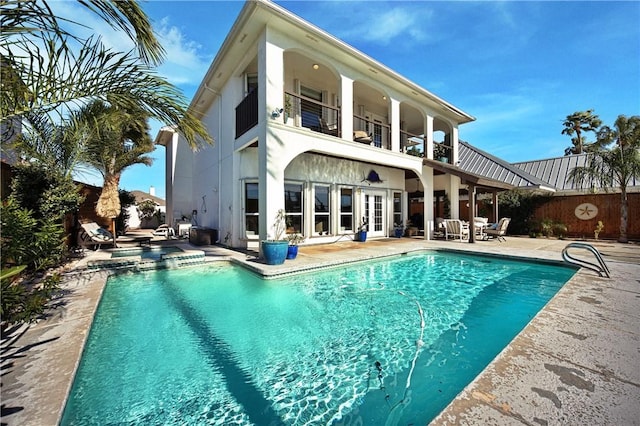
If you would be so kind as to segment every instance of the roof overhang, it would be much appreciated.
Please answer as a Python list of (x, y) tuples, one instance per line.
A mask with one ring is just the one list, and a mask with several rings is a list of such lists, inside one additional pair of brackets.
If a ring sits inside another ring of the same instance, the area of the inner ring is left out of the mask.
[(173, 135), (177, 132), (176, 126), (163, 126), (158, 132), (154, 141), (154, 145), (159, 145), (167, 147), (173, 139)]
[(462, 170), (458, 167), (438, 161), (424, 158), (423, 161), (423, 165), (427, 166), (446, 174), (450, 174), (459, 177), (463, 183), (472, 185), (478, 187), (494, 190), (510, 190), (515, 188), (515, 186), (498, 180), (488, 178)]

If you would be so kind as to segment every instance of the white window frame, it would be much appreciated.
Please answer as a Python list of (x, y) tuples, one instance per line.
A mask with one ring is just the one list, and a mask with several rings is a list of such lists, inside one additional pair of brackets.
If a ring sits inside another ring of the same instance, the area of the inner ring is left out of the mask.
[[(317, 236), (325, 235), (323, 236), (334, 235), (331, 229), (332, 207), (332, 197), (331, 184), (323, 183), (314, 183), (312, 186), (312, 196), (311, 200), (312, 210), (311, 215), (313, 219), (312, 221), (313, 227), (312, 231), (312, 235)], [(328, 204), (326, 212), (316, 212), (315, 206), (316, 204), (316, 191), (318, 187), (323, 187), (327, 189), (327, 200)], [(316, 229), (316, 216), (326, 217), (327, 219), (328, 229), (318, 232)]]

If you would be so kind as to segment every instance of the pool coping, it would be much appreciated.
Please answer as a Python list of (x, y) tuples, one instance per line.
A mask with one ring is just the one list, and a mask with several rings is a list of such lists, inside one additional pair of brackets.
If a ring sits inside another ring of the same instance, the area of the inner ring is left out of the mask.
[[(640, 417), (640, 377), (637, 351), (640, 297), (634, 278), (640, 276), (640, 266), (618, 262), (612, 270), (614, 280), (604, 281), (588, 271), (580, 270), (471, 384), (433, 421), (433, 425), (505, 423), (541, 424), (571, 421), (574, 415), (581, 419), (580, 423), (631, 423)], [(2, 421), (10, 425), (53, 425), (59, 423), (93, 318), (108, 276), (118, 271), (85, 271), (81, 273), (69, 270), (62, 287), (65, 291), (64, 302), (48, 319), (16, 330), (3, 341), (3, 409)], [(463, 253), (477, 252), (481, 246), (433, 243), (420, 240), (407, 241), (388, 241), (386, 246), (372, 242), (357, 254), (346, 251), (340, 256), (330, 254), (323, 259), (313, 255), (313, 248), (301, 247), (299, 260), (286, 265), (272, 266), (259, 263), (252, 256), (218, 247), (196, 248), (204, 250), (206, 261), (228, 261), (242, 264), (259, 273), (274, 277), (311, 269), (311, 265), (331, 267), (414, 251), (438, 249)], [(525, 248), (509, 248), (509, 258), (559, 263), (559, 251), (531, 251)], [(606, 317), (615, 316), (623, 320), (616, 322), (617, 351), (611, 351), (611, 331), (606, 329), (598, 334), (588, 332), (600, 320), (598, 315)], [(583, 377), (597, 389), (611, 389), (603, 394), (574, 386)], [(509, 246), (483, 245), (481, 254), (498, 255)], [(600, 356), (581, 362), (572, 361), (570, 357), (589, 358), (584, 354), (594, 352)], [(554, 325), (559, 319), (564, 329), (559, 332)], [(597, 407), (597, 412), (588, 408), (587, 403)], [(553, 347), (559, 347), (562, 353), (556, 354)], [(10, 367), (5, 370), (5, 360), (10, 361)], [(594, 405), (596, 395), (602, 402)], [(522, 388), (521, 383), (531, 384)], [(622, 405), (623, 410), (613, 408)]]

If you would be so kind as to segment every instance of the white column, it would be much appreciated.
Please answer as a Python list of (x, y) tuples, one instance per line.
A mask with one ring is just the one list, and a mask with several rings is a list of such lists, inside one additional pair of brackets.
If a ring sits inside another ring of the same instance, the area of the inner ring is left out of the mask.
[(400, 107), (399, 109), (400, 102), (393, 98), (390, 99), (391, 107), (391, 150), (394, 152), (400, 152)]
[(426, 158), (433, 159), (433, 155), (434, 137), (433, 132), (434, 134), (433, 127), (434, 117), (427, 114), (425, 122), (426, 147), (424, 148), (426, 151)]
[(262, 240), (273, 237), (272, 228), (278, 209), (284, 209), (284, 168), (278, 162), (280, 155), (277, 141), (272, 141), (270, 137), (269, 126), (273, 109), (282, 107), (284, 86), (283, 82), (284, 70), (283, 49), (269, 42), (268, 28), (262, 35), (258, 48), (258, 84), (259, 132), (258, 149), (259, 205), (259, 238)]
[(422, 181), (424, 189), (424, 210), (423, 214), (425, 221), (424, 227), (425, 233), (424, 238), (431, 241), (435, 225), (434, 220), (434, 213), (433, 174), (433, 169), (430, 167), (423, 167), (423, 174)]
[(458, 127), (454, 126), (452, 129), (451, 139), (452, 143), (453, 151), (453, 157), (451, 163), (452, 165), (456, 165), (458, 164), (459, 154), (458, 156), (459, 150), (459, 138), (458, 140), (459, 134)]
[(345, 140), (353, 141), (353, 113), (354, 115), (353, 106), (353, 80), (345, 76), (341, 76), (340, 87), (340, 95), (339, 100), (341, 108), (341, 137)]
[(459, 217), (459, 191), (461, 183), (460, 178), (453, 175), (449, 175), (448, 195), (450, 202), (450, 208), (451, 218), (458, 219)]

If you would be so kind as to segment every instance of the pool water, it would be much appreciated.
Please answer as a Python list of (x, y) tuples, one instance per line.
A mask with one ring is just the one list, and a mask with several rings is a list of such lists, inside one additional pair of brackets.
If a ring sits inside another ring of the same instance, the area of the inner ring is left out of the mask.
[(184, 251), (178, 247), (168, 246), (166, 247), (147, 247), (128, 249), (117, 249), (112, 252), (112, 258), (119, 258), (133, 256), (139, 256), (143, 259), (150, 260), (160, 260), (163, 255), (171, 253), (180, 253)]
[(399, 425), (428, 423), (509, 343), (574, 273), (574, 269), (552, 265), (464, 255), (428, 252), (266, 281), (238, 266), (223, 264), (192, 269), (162, 270), (111, 278), (105, 288), (64, 413), (61, 424), (300, 425)]

